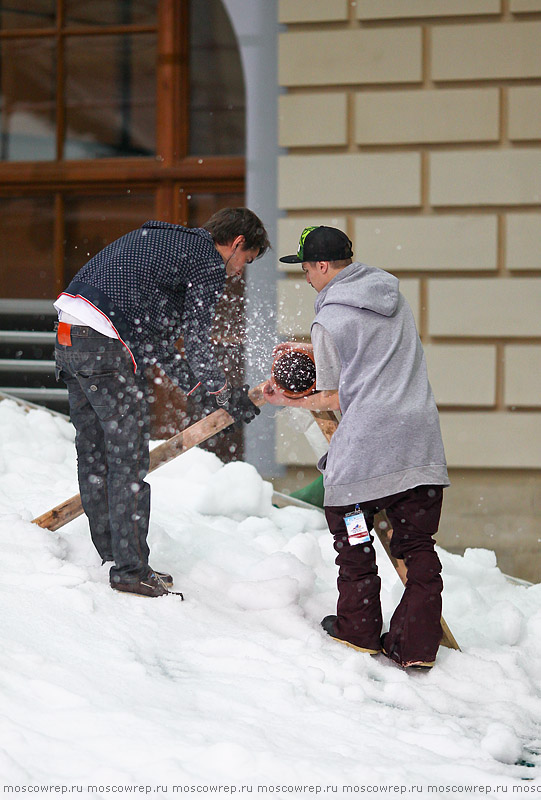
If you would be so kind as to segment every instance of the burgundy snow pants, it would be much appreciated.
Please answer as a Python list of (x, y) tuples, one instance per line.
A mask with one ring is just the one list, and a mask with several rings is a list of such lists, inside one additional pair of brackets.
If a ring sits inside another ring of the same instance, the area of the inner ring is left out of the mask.
[[(434, 661), (442, 635), (440, 620), (442, 583), (440, 562), (434, 548), (433, 535), (437, 532), (442, 506), (443, 487), (423, 485), (410, 490), (376, 500), (358, 504), (363, 511), (370, 531), (373, 526), (374, 514), (385, 509), (392, 528), (391, 553), (396, 558), (404, 560), (407, 568), (407, 581), (402, 598), (391, 619), (389, 632), (385, 638), (385, 650), (392, 659), (403, 665), (415, 661)], [(355, 509), (356, 504), (346, 506), (325, 506), (325, 512), (329, 528), (334, 537), (334, 548), (338, 554), (335, 561), (339, 568), (337, 618), (334, 630), (336, 637), (365, 648), (379, 650), (382, 625), (380, 597), (380, 582), (372, 543), (350, 545), (343, 516)]]

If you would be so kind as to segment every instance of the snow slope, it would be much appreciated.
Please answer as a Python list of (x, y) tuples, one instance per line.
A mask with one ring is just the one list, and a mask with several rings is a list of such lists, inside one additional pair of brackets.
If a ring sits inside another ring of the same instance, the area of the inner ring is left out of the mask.
[[(448, 797), (453, 793), (495, 797), (541, 792), (541, 585), (519, 586), (505, 580), (491, 551), (470, 550), (462, 557), (438, 551), (444, 566), (444, 615), (463, 652), (441, 649), (432, 672), (408, 674), (380, 657), (373, 658), (336, 643), (320, 631), (319, 620), (336, 609), (336, 570), (330, 536), (320, 511), (272, 507), (272, 487), (250, 466), (239, 462), (224, 466), (214, 455), (195, 449), (152, 474), (151, 564), (173, 573), (185, 597), (141, 598), (113, 592), (89, 538), (84, 516), (53, 534), (30, 523), (31, 519), (77, 492), (72, 425), (41, 410), (27, 413), (11, 401), (0, 402), (0, 527), (2, 638), (0, 661), (0, 789), (7, 797), (31, 791), (37, 796), (66, 791), (92, 797), (152, 792), (154, 797), (251, 792), (252, 796), (306, 797), (321, 793), (337, 797), (371, 793), (391, 797), (403, 790), (419, 797)], [(384, 553), (378, 553), (387, 620), (403, 589)]]

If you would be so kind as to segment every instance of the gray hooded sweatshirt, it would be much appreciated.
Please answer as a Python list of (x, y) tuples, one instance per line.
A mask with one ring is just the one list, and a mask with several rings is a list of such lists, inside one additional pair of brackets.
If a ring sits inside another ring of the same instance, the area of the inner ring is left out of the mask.
[(400, 292), (398, 279), (383, 270), (355, 262), (340, 271), (318, 295), (315, 304), (316, 316), (313, 322), (322, 326), (330, 336), (340, 357), (341, 367), (338, 391), (342, 418), (330, 444), (328, 453), (317, 465), (324, 474), (325, 505), (336, 506), (378, 499), (422, 485), (449, 485), (437, 408), (428, 379), (424, 354), (410, 307)]

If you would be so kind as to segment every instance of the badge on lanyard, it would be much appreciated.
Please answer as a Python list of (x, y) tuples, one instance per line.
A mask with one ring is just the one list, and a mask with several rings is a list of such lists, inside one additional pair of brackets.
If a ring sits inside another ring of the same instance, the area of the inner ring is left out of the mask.
[(363, 512), (360, 510), (360, 506), (356, 505), (355, 510), (345, 515), (344, 520), (346, 526), (349, 544), (352, 546), (364, 543), (371, 542), (371, 538), (367, 526)]

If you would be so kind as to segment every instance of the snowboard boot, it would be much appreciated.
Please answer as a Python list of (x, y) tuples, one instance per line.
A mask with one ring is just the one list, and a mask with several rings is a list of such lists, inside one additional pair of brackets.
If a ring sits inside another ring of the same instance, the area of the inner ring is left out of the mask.
[(388, 634), (384, 634), (381, 638), (382, 649), (381, 652), (390, 660), (404, 669), (409, 670), (429, 671), (434, 665), (436, 661), (430, 661), (414, 660), (405, 662), (405, 661), (400, 660), (398, 654), (385, 648), (385, 639)]
[(373, 655), (377, 654), (382, 651), (377, 649), (367, 648), (360, 646), (339, 638), (335, 634), (335, 627), (337, 616), (335, 615), (328, 615), (320, 622), (321, 626), (330, 637), (339, 642), (355, 650)]

